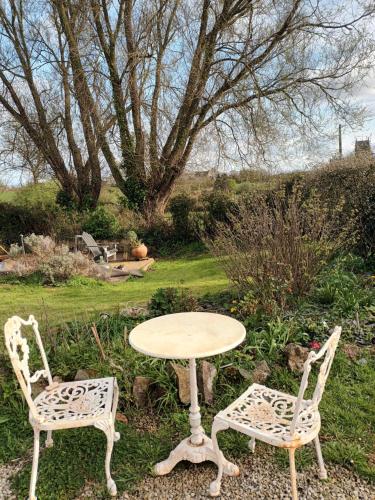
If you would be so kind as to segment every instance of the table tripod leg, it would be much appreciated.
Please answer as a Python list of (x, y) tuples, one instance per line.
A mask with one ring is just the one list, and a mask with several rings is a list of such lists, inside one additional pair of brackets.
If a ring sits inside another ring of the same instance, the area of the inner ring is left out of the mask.
[[(217, 463), (218, 457), (214, 450), (211, 439), (205, 433), (201, 423), (201, 419), (200, 408), (198, 402), (198, 393), (196, 367), (196, 359), (189, 359), (190, 375), (190, 395), (191, 403), (190, 407), (189, 420), (191, 428), (191, 436), (185, 439), (172, 451), (167, 459), (155, 465), (155, 474), (160, 475), (168, 474), (175, 466), (179, 461), (186, 460), (195, 463), (200, 463), (207, 460)], [(237, 466), (227, 460), (222, 455), (223, 470), (226, 475), (236, 476), (240, 473)]]

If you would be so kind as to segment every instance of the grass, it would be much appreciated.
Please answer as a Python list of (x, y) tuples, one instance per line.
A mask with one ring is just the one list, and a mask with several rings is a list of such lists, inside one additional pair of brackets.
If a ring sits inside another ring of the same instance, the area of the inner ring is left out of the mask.
[(1, 190), (0, 188), (0, 203), (11, 203), (13, 202), (16, 195), (16, 191), (14, 190)]
[(56, 182), (48, 181), (36, 185), (30, 184), (20, 187), (0, 191), (0, 202), (12, 203), (17, 205), (26, 203), (29, 205), (44, 205), (54, 203), (58, 189)]
[[(132, 489), (140, 479), (150, 472), (154, 463), (167, 456), (169, 452), (188, 432), (188, 410), (178, 402), (176, 383), (167, 361), (154, 359), (137, 353), (127, 344), (127, 332), (144, 317), (130, 318), (115, 314), (105, 317), (84, 318), (89, 315), (87, 304), (94, 308), (100, 299), (99, 310), (103, 311), (102, 302), (116, 308), (127, 303), (143, 302), (157, 287), (179, 285), (188, 286), (197, 294), (225, 289), (228, 282), (213, 260), (206, 256), (159, 261), (155, 271), (147, 274), (144, 280), (130, 281), (120, 285), (94, 284), (79, 287), (79, 279), (74, 284), (54, 289), (45, 289), (35, 285), (3, 285), (1, 289), (13, 290), (15, 303), (8, 297), (7, 313), (11, 307), (16, 313), (25, 301), (35, 300), (34, 305), (47, 314), (52, 327), (43, 329), (43, 336), (52, 373), (71, 381), (79, 367), (94, 370), (98, 376), (116, 376), (120, 389), (119, 410), (129, 417), (129, 425), (116, 424), (123, 437), (114, 447), (112, 471), (120, 492)], [(216, 365), (218, 374), (215, 384), (215, 404), (211, 407), (201, 403), (204, 428), (209, 431), (214, 415), (244, 391), (249, 382), (226, 371), (223, 367), (229, 364), (250, 371), (260, 359), (265, 358), (271, 367), (271, 376), (267, 383), (270, 387), (297, 394), (301, 375), (292, 373), (286, 366), (283, 350), (286, 341), (306, 342), (310, 337), (323, 341), (329, 335), (323, 319), (331, 326), (335, 323), (343, 324), (343, 334), (320, 407), (322, 419), (321, 441), (324, 458), (328, 464), (337, 463), (375, 482), (374, 452), (375, 446), (375, 359), (370, 348), (362, 348), (358, 360), (351, 361), (342, 350), (343, 343), (353, 340), (353, 317), (357, 312), (364, 326), (373, 310), (368, 304), (374, 297), (374, 290), (369, 281), (347, 270), (340, 263), (328, 269), (317, 282), (317, 290), (296, 310), (283, 317), (263, 320), (262, 324), (248, 323), (248, 336), (241, 348), (208, 360)], [(87, 481), (96, 483), (96, 499), (107, 498), (104, 475), (105, 436), (94, 428), (55, 432), (55, 448), (41, 451), (38, 496), (43, 500), (67, 500), (76, 496)], [(32, 445), (32, 432), (27, 420), (27, 411), (0, 340), (0, 464), (25, 456)], [(149, 395), (153, 405), (146, 410), (135, 410), (132, 383), (136, 375), (149, 376), (158, 390)], [(236, 459), (248, 452), (246, 436), (231, 431), (219, 434), (220, 445), (225, 454)], [(31, 465), (29, 459), (14, 479), (13, 488), (18, 499), (27, 496)], [(317, 462), (313, 449), (307, 446), (296, 452), (298, 470)], [(89, 328), (94, 320), (107, 358), (104, 362)], [(288, 467), (288, 458), (285, 450), (275, 450), (271, 458), (277, 466)], [(50, 291), (59, 294), (74, 291), (65, 304), (63, 295), (49, 295)], [(36, 370), (36, 350), (32, 344), (31, 363)], [(46, 304), (45, 310), (33, 295), (42, 294)], [(65, 320), (76, 316), (81, 319), (62, 324)], [(23, 290), (29, 288), (31, 298), (26, 299)], [(115, 294), (123, 294), (119, 302), (112, 299)], [(148, 421), (156, 422), (155, 429), (149, 429)], [(265, 446), (257, 446), (257, 453), (262, 454)], [(289, 331), (290, 337), (286, 340), (284, 331)], [(310, 391), (314, 384), (314, 377), (310, 383)]]
[(176, 259), (165, 259), (158, 261), (150, 271), (145, 274), (144, 278), (134, 278), (122, 283), (110, 283), (93, 280), (84, 280), (83, 284), (78, 280), (62, 287), (43, 287), (38, 284), (0, 284), (0, 324), (4, 323), (7, 317), (16, 314), (26, 316), (33, 313), (38, 318), (47, 316), (54, 322), (60, 322), (77, 317), (88, 317), (97, 311), (113, 311), (135, 303), (139, 304), (146, 303), (158, 288), (172, 286), (189, 287), (195, 295), (199, 295), (210, 292), (217, 292), (226, 288), (228, 283), (223, 271), (212, 257), (204, 255), (196, 257), (183, 257)]

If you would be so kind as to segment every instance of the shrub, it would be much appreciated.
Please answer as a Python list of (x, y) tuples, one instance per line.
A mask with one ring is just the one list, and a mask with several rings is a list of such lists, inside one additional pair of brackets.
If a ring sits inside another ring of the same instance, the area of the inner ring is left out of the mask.
[(58, 282), (65, 281), (74, 276), (80, 275), (95, 276), (98, 274), (96, 265), (86, 256), (80, 252), (70, 253), (67, 247), (63, 245), (55, 248), (55, 253), (50, 255), (49, 257), (40, 261), (37, 269), (41, 274), (44, 280), (44, 283), (54, 285)]
[(36, 235), (33, 233), (30, 235), (25, 237), (24, 240), (25, 245), (31, 250), (31, 252), (39, 256), (43, 256), (47, 254), (52, 254), (55, 250), (56, 244), (50, 236)]
[(74, 276), (82, 275), (96, 277), (106, 277), (107, 271), (102, 266), (98, 266), (87, 256), (79, 252), (71, 253), (66, 245), (59, 245), (48, 236), (44, 236), (32, 234), (24, 239), (26, 245), (32, 252), (25, 255), (22, 252), (22, 248), (17, 245), (11, 245), (15, 249), (15, 261), (12, 267), (13, 273), (21, 277), (29, 277), (34, 274), (42, 283), (54, 285), (61, 281), (65, 281)]
[(219, 191), (232, 192), (236, 190), (237, 183), (235, 179), (224, 173), (225, 174), (218, 174), (216, 178), (214, 184), (214, 189), (215, 191)]
[(291, 295), (301, 295), (306, 293), (312, 285), (314, 279), (328, 260), (343, 243), (346, 233), (343, 228), (337, 229), (336, 222), (336, 210), (329, 210), (317, 195), (310, 197), (308, 201), (303, 201), (300, 190), (295, 189), (289, 198), (282, 192), (264, 195), (260, 194), (251, 204), (240, 204), (237, 213), (230, 216), (228, 223), (217, 224), (216, 236), (208, 240), (208, 244), (214, 254), (219, 257), (230, 280), (239, 286), (241, 290), (248, 294), (248, 308), (253, 303), (253, 310), (264, 309), (266, 313), (274, 313), (274, 304), (282, 308), (286, 306), (287, 300)]
[(319, 192), (324, 200), (331, 207), (343, 203), (343, 208), (338, 223), (345, 226), (355, 214), (356, 220), (354, 235), (350, 246), (357, 252), (365, 256), (375, 253), (375, 161), (371, 158), (360, 158), (350, 157), (343, 160), (332, 163), (325, 167), (314, 172), (306, 177), (305, 189), (309, 192), (314, 189)]
[(9, 251), (8, 253), (11, 258), (17, 257), (23, 253), (23, 249), (22, 246), (21, 246), (16, 243), (10, 245)]
[(232, 220), (233, 216), (238, 210), (238, 206), (233, 196), (223, 191), (214, 191), (208, 198), (207, 210), (209, 219), (208, 223), (211, 228), (216, 225), (217, 222), (221, 222), (228, 223)]
[(149, 305), (149, 309), (152, 316), (160, 316), (162, 315), (180, 312), (188, 312), (197, 310), (198, 306), (198, 301), (189, 290), (185, 289), (172, 288), (159, 288), (153, 295)]
[(174, 235), (174, 239), (178, 241), (185, 241), (183, 242), (194, 241), (196, 238), (196, 233), (195, 220), (193, 216), (193, 212), (196, 206), (196, 201), (192, 198), (185, 194), (180, 194), (171, 199), (169, 207), (172, 216)]
[(172, 225), (167, 222), (164, 218), (161, 217), (154, 220), (152, 224), (142, 228), (138, 228), (138, 233), (145, 242), (145, 244), (149, 247), (151, 251), (158, 252), (164, 247), (169, 246), (173, 239), (173, 229)]
[(348, 265), (352, 259), (348, 258), (340, 258), (335, 261), (333, 265), (324, 270), (318, 277), (317, 284), (313, 296), (318, 303), (331, 307), (333, 312), (343, 317), (350, 316), (354, 313), (360, 311), (361, 308), (371, 305), (374, 300), (374, 292), (369, 288), (364, 285), (364, 278), (358, 276), (348, 269)]
[(0, 203), (0, 240), (9, 245), (20, 240), (20, 234), (28, 234), (32, 233), (41, 234), (52, 234), (52, 230), (55, 218), (55, 212), (52, 207), (32, 206), (23, 206), (4, 203)]
[(87, 217), (82, 226), (83, 230), (91, 234), (94, 238), (101, 239), (112, 239), (117, 237), (120, 231), (120, 227), (117, 220), (115, 216), (106, 210), (103, 206), (99, 206), (93, 211), (89, 213)]

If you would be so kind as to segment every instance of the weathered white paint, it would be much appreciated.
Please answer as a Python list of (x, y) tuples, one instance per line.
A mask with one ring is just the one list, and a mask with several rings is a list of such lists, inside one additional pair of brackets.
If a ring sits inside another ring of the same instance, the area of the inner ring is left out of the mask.
[(186, 359), (207, 357), (215, 355), (231, 350), (244, 340), (246, 333), (244, 326), (238, 321), (225, 315), (202, 312), (186, 312), (166, 315), (151, 319), (140, 324), (133, 329), (129, 337), (129, 341), (133, 348), (144, 354), (159, 358), (170, 359)]
[[(327, 474), (322, 455), (318, 436), (321, 424), (318, 406), (319, 406), (341, 333), (341, 327), (336, 326), (330, 337), (318, 353), (311, 351), (304, 365), (304, 372), (297, 397), (256, 384), (252, 384), (237, 400), (216, 415), (212, 429), (212, 441), (217, 454), (218, 476), (210, 485), (210, 496), (219, 496), (223, 471), (222, 456), (217, 444), (217, 432), (230, 428), (252, 437), (249, 446), (251, 450), (255, 451), (255, 443), (257, 439), (275, 446), (288, 449), (289, 453), (292, 493), (293, 500), (297, 500), (297, 493), (296, 474), (294, 456), (296, 449), (314, 440), (320, 470), (319, 477), (326, 480)], [(308, 400), (304, 399), (312, 364), (322, 358), (317, 381), (312, 399)]]
[[(92, 426), (102, 430), (106, 434), (107, 440), (107, 449), (105, 463), (107, 486), (110, 495), (115, 496), (117, 492), (116, 485), (111, 476), (110, 469), (110, 463), (114, 441), (120, 439), (120, 434), (115, 431), (115, 418), (118, 400), (118, 386), (115, 378), (105, 378), (63, 383), (53, 382), (39, 331), (38, 324), (33, 315), (26, 321), (17, 316), (13, 316), (6, 323), (4, 328), (5, 336), (5, 342), (14, 370), (30, 409), (29, 420), (34, 430), (34, 449), (32, 469), (29, 493), (29, 500), (36, 500), (35, 491), (36, 487), (40, 439), (40, 431), (47, 431), (46, 447), (53, 447), (52, 431), (70, 428)], [(22, 336), (21, 330), (22, 326), (31, 326), (34, 332), (43, 363), (44, 369), (36, 372), (31, 377), (29, 366), (29, 347), (26, 338)], [(30, 385), (43, 376), (48, 380), (49, 386), (33, 400)]]
[(238, 321), (223, 315), (199, 312), (190, 312), (167, 315), (149, 320), (139, 325), (132, 330), (129, 339), (131, 345), (138, 351), (157, 358), (178, 359), (189, 359), (190, 375), (190, 399), (191, 403), (189, 416), (191, 435), (180, 443), (170, 454), (168, 458), (155, 466), (155, 474), (162, 475), (169, 473), (177, 463), (183, 460), (188, 460), (194, 463), (198, 463), (208, 460), (216, 463), (221, 462), (225, 473), (234, 476), (239, 474), (238, 467), (226, 460), (220, 451), (219, 455), (214, 449), (212, 441), (205, 433), (201, 425), (201, 416), (198, 401), (198, 394), (196, 370), (196, 358), (215, 355), (227, 351), (235, 347), (244, 340), (246, 333), (244, 326)]

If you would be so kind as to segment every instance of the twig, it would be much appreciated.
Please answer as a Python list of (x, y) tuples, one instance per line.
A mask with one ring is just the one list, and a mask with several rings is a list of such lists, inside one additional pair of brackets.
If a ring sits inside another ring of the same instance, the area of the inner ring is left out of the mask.
[(6, 249), (1, 245), (0, 246), (0, 250), (1, 248), (3, 252), (4, 251), (6, 255), (9, 255)]
[(106, 358), (106, 356), (103, 349), (97, 330), (96, 324), (94, 323), (91, 328), (92, 331), (97, 344), (100, 350), (102, 359), (104, 361)]
[(355, 314), (356, 318), (356, 322), (357, 330), (358, 334), (361, 334), (362, 332), (360, 325), (359, 316), (359, 314), (357, 310)]

